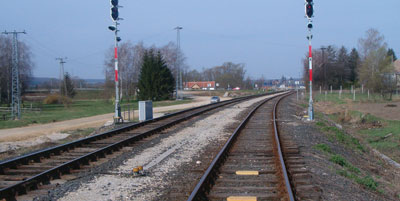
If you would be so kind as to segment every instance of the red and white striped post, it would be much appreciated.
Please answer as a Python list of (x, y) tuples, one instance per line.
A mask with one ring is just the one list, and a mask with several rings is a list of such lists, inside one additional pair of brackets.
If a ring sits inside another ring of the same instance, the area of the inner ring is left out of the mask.
[(115, 101), (115, 113), (114, 120), (116, 123), (120, 122), (120, 114), (119, 110), (120, 106), (119, 101), (119, 91), (118, 68), (118, 26), (118, 22), (115, 22), (115, 44), (114, 53), (115, 71), (115, 90), (116, 94)]
[(307, 37), (309, 41), (309, 86), (310, 94), (309, 101), (308, 116), (308, 120), (310, 120), (310, 121), (314, 119), (313, 108), (313, 100), (312, 91), (313, 93), (312, 86), (313, 75), (312, 70), (312, 46), (311, 42), (312, 38), (311, 29), (309, 29), (309, 36)]
[(311, 31), (313, 27), (312, 20), (313, 14), (314, 12), (313, 3), (314, 5), (313, 0), (305, 0), (305, 13), (308, 20), (308, 25), (307, 25), (309, 33), (307, 37), (307, 38), (309, 42), (309, 82), (310, 80), (309, 86), (310, 94), (309, 101), (308, 116), (308, 120), (311, 121), (314, 119), (313, 109), (312, 84), (312, 79), (313, 81), (312, 74), (312, 48), (311, 41), (313, 36), (312, 35)]

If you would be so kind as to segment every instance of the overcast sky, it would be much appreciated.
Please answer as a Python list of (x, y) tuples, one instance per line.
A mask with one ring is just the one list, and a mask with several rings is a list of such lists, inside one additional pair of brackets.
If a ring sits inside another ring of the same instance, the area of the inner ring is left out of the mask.
[[(120, 25), (121, 30), (120, 35), (123, 41), (144, 42), (146, 46), (154, 45), (161, 46), (176, 40), (176, 32), (172, 29), (178, 25), (183, 27), (181, 38), (181, 47), (187, 58), (188, 65), (193, 69), (209, 68), (230, 61), (237, 63), (245, 63), (248, 75), (256, 79), (263, 74), (266, 78), (279, 78), (283, 75), (291, 77), (300, 77), (302, 67), (301, 60), (307, 50), (307, 21), (304, 15), (304, 0), (204, 0), (200, 1), (188, 0), (120, 0), (120, 17), (124, 18)], [(59, 77), (59, 65), (55, 57), (69, 57), (65, 66), (67, 71), (82, 78), (104, 78), (103, 65), (106, 50), (113, 45), (113, 33), (106, 28), (112, 24), (110, 16), (110, 4), (108, 0), (1, 0), (0, 30), (26, 30), (28, 35), (19, 35), (19, 39), (31, 46), (36, 66), (33, 74), (38, 77)], [(376, 28), (384, 35), (387, 43), (400, 57), (400, 11), (400, 0), (315, 0), (314, 36), (313, 47), (332, 44), (339, 46), (343, 45), (350, 49), (357, 46), (358, 38), (364, 36), (367, 29)]]

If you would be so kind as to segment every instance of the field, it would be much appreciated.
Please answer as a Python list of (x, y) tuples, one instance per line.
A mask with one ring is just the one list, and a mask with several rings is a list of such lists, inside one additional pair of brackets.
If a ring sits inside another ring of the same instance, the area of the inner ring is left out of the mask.
[[(110, 113), (114, 113), (114, 104), (111, 100), (102, 98), (101, 91), (79, 91), (77, 95), (73, 100), (72, 103), (67, 106), (62, 104), (43, 104), (43, 102), (31, 102), (25, 101), (23, 105), (26, 107), (40, 108), (41, 111), (35, 111), (23, 112), (21, 120), (16, 121), (8, 120), (0, 120), (0, 129), (11, 128), (26, 126), (32, 124), (39, 124), (62, 121), (67, 120), (98, 115)], [(172, 105), (183, 104), (191, 102), (193, 100), (187, 99), (179, 101), (165, 101), (153, 102), (153, 107), (156, 107)], [(128, 102), (126, 101), (122, 101), (121, 106), (129, 104), (131, 109), (138, 110), (138, 101), (132, 101)]]
[[(400, 161), (400, 99), (398, 95), (394, 95), (392, 101), (385, 100), (378, 94), (370, 94), (369, 100), (367, 94), (356, 94), (356, 99), (354, 100), (352, 94), (342, 94), (341, 99), (337, 92), (324, 94), (326, 93), (319, 94), (317, 91), (314, 98), (315, 106), (315, 110), (322, 113), (335, 122), (343, 126), (347, 132), (352, 134), (358, 139), (369, 146), (388, 156), (399, 163)], [(318, 125), (319, 118), (317, 114), (316, 119)]]

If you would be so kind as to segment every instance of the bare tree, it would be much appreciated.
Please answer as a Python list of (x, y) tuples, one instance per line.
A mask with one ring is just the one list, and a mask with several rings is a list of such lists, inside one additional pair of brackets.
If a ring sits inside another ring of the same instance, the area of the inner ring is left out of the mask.
[[(134, 45), (129, 41), (121, 44), (119, 48), (119, 77), (121, 92), (121, 98), (125, 96), (131, 96), (135, 94), (137, 88), (138, 80), (139, 75), (145, 51), (152, 49), (155, 51), (160, 52), (164, 61), (173, 74), (175, 79), (177, 72), (177, 66), (179, 65), (184, 72), (188, 68), (185, 62), (185, 57), (181, 51), (178, 62), (177, 60), (178, 56), (176, 45), (171, 42), (164, 46), (160, 48), (153, 46), (149, 48), (144, 46), (143, 42), (139, 42), (138, 44)], [(113, 91), (115, 75), (114, 70), (114, 50), (115, 49), (111, 48), (107, 51), (106, 55), (104, 73), (105, 71), (106, 86), (108, 93)], [(112, 96), (111, 92), (109, 95)]]
[(392, 58), (387, 55), (387, 45), (384, 41), (384, 37), (375, 29), (371, 29), (366, 32), (366, 37), (359, 40), (359, 48), (362, 53), (361, 57), (361, 61), (359, 69), (359, 78), (361, 83), (365, 84), (365, 86), (375, 92), (382, 93), (383, 96), (386, 93), (390, 93), (390, 97), (391, 97), (393, 85), (394, 82), (390, 81), (392, 79), (392, 75), (394, 71), (394, 67), (392, 63)]
[[(11, 95), (12, 67), (12, 39), (8, 37), (0, 36), (0, 102), (10, 103), (11, 99)], [(31, 59), (32, 55), (30, 48), (24, 42), (18, 41), (19, 69), (19, 76), (21, 93), (23, 94), (28, 85), (29, 80), (32, 76), (32, 72), (34, 65)]]

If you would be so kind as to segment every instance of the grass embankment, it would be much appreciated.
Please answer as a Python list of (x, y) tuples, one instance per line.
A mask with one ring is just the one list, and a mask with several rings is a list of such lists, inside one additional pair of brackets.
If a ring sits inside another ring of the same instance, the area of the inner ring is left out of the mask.
[[(33, 107), (40, 107), (42, 111), (38, 112), (30, 112), (22, 113), (22, 119), (17, 121), (7, 120), (9, 121), (0, 121), (0, 129), (11, 128), (26, 126), (32, 124), (40, 124), (74, 119), (78, 118), (87, 117), (104, 114), (110, 113), (114, 113), (114, 106), (111, 101), (103, 100), (74, 100), (69, 106), (65, 106), (62, 104), (49, 104), (33, 103)], [(180, 101), (167, 101), (153, 102), (153, 107), (157, 107), (189, 103), (192, 101), (190, 100), (182, 100)], [(130, 103), (136, 111), (138, 108), (138, 102)], [(30, 102), (25, 104), (30, 105)], [(122, 104), (127, 104), (123, 102)]]
[[(400, 162), (400, 121), (388, 120), (374, 116), (368, 113), (364, 113), (359, 111), (350, 111), (346, 112), (340, 111), (336, 113), (328, 115), (331, 120), (345, 125), (351, 126), (355, 128), (355, 132), (358, 136), (362, 140), (373, 148), (390, 157), (395, 161)], [(338, 94), (330, 94), (328, 93), (325, 100), (325, 94), (319, 94), (315, 96), (316, 102), (323, 102), (328, 103), (334, 106), (341, 105), (345, 105), (348, 101), (359, 104), (366, 103), (390, 103), (390, 101), (384, 99), (379, 95), (371, 93), (369, 101), (366, 94), (359, 94), (359, 98), (353, 101), (353, 95), (347, 94), (340, 99), (339, 100)], [(396, 94), (393, 99), (397, 99)], [(331, 128), (334, 130), (338, 128)]]
[[(383, 191), (380, 189), (378, 189), (379, 184), (374, 179), (371, 175), (367, 172), (362, 171), (350, 162), (346, 160), (343, 156), (339, 154), (334, 152), (330, 146), (326, 144), (316, 144), (313, 148), (322, 152), (329, 157), (329, 161), (333, 163), (338, 165), (338, 169), (336, 169), (337, 174), (338, 174), (352, 180), (357, 183), (371, 190), (378, 191)], [(335, 127), (329, 126), (325, 121), (320, 121), (316, 123), (316, 124), (322, 132), (328, 135), (328, 140), (334, 143), (336, 142), (341, 144), (348, 148), (360, 153), (365, 152), (365, 149), (360, 143), (357, 139), (347, 134), (343, 131)]]
[[(316, 124), (322, 132), (326, 134), (330, 142), (334, 143), (338, 143), (351, 150), (362, 155), (366, 150), (365, 144), (377, 150), (390, 157), (398, 162), (400, 161), (400, 121), (387, 120), (374, 116), (370, 114), (357, 111), (352, 111), (344, 108), (349, 108), (347, 104), (379, 103), (390, 103), (390, 101), (384, 99), (379, 95), (371, 94), (369, 100), (367, 94), (357, 94), (354, 102), (352, 94), (342, 94), (339, 99), (338, 93), (328, 94), (322, 93), (323, 94), (316, 93), (315, 98), (315, 102), (323, 102), (323, 106), (338, 109), (335, 113), (327, 115), (317, 112), (315, 113), (316, 117)], [(327, 156), (330, 162), (337, 164), (332, 168), (340, 175), (350, 179), (366, 188), (383, 193), (385, 188), (382, 183), (380, 186), (376, 179), (380, 177), (375, 175), (367, 169), (363, 170), (356, 166), (357, 164), (352, 163), (345, 158), (340, 152), (335, 152), (333, 148), (326, 144), (316, 144), (313, 149), (319, 150)], [(332, 125), (331, 121), (342, 124), (344, 128), (344, 130)], [(351, 129), (352, 135), (346, 133), (345, 129)], [(395, 95), (393, 99), (399, 99)], [(326, 118), (330, 119), (328, 123)], [(319, 108), (323, 110), (327, 108)], [(343, 108), (341, 112), (339, 108)], [(363, 141), (361, 144), (359, 140)]]

